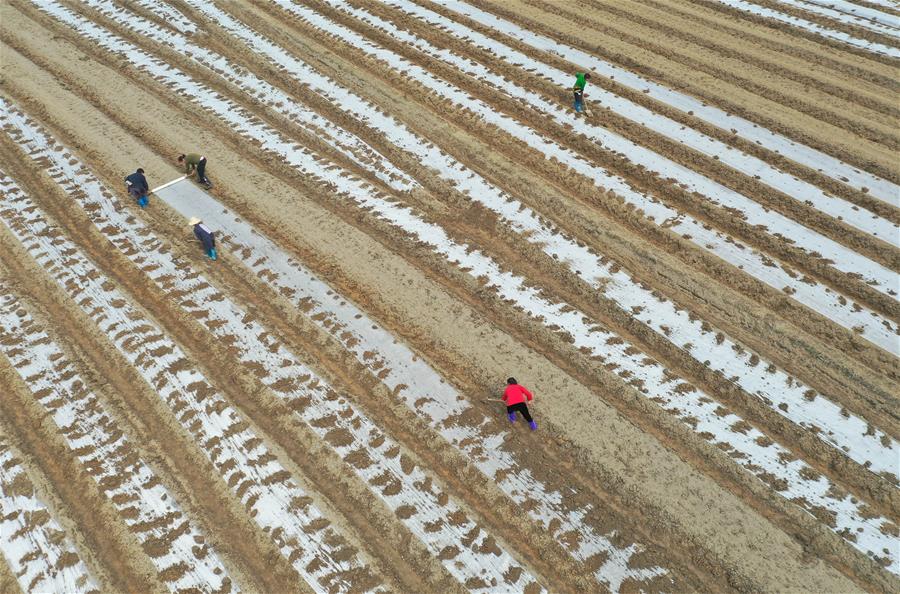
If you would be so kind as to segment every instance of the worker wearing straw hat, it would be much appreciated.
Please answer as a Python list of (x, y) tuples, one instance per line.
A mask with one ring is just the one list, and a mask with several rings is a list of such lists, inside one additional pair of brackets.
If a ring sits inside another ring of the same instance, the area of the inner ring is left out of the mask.
[(211, 260), (216, 260), (217, 256), (215, 246), (215, 240), (213, 232), (205, 226), (199, 218), (195, 217), (190, 217), (189, 224), (193, 229), (195, 235), (201, 242), (205, 252)]

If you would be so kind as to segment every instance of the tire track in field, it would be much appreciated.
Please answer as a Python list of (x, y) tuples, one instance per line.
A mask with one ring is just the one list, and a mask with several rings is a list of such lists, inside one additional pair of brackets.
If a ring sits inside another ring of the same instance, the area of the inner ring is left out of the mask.
[[(260, 381), (286, 400), (294, 411), (323, 439), (329, 442), (348, 464), (397, 515), (399, 519), (439, 557), (448, 571), (469, 589), (476, 592), (501, 587), (536, 592), (541, 590), (534, 578), (495, 543), (493, 536), (468, 517), (456, 501), (450, 500), (440, 483), (413, 462), (394, 440), (385, 434), (354, 406), (335, 393), (325, 381), (303, 365), (263, 326), (250, 315), (212, 287), (204, 278), (171, 257), (170, 251), (148, 228), (120, 213), (121, 207), (103, 186), (73, 158), (62, 158), (68, 151), (37, 129), (26, 124), (23, 116), (7, 108), (0, 120), (17, 129), (11, 136), (37, 161), (47, 163), (49, 175), (80, 203), (100, 232), (150, 277), (161, 291), (178, 301), (185, 310), (204, 325), (221, 341), (230, 345), (231, 352), (245, 365), (254, 368)], [(143, 237), (138, 241), (130, 240), (133, 235)]]
[(299, 487), (254, 432), (192, 366), (179, 347), (145, 316), (137, 311), (121, 293), (55, 227), (48, 225), (26, 196), (18, 192), (14, 199), (7, 194), (4, 221), (34, 257), (70, 295), (124, 356), (169, 405), (187, 431), (192, 434), (252, 517), (272, 538), (300, 575), (310, 583), (339, 591), (374, 588), (380, 581), (366, 568)]
[[(475, 270), (483, 270), (482, 274), (489, 278), (497, 274), (506, 279), (505, 275), (496, 270), (496, 264), (487, 260), (478, 252), (469, 253), (465, 248), (447, 240), (446, 236), (432, 225), (420, 219), (408, 209), (387, 203), (381, 199), (370, 195), (360, 187), (359, 183), (327, 169), (323, 170), (314, 162), (302, 157), (302, 151), (298, 154), (291, 152), (278, 153), (278, 147), (291, 147), (274, 132), (248, 120), (237, 111), (218, 102), (206, 103), (207, 109), (214, 109), (218, 116), (234, 122), (234, 127), (243, 134), (253, 137), (268, 151), (278, 154), (292, 165), (308, 175), (313, 174), (337, 187), (339, 192), (348, 191), (350, 197), (362, 207), (372, 209), (381, 217), (417, 236), (426, 243), (443, 252), (448, 259), (459, 261), (458, 267), (471, 268), (465, 264), (471, 260)], [(788, 472), (796, 481), (814, 489), (810, 491), (804, 491), (804, 496), (795, 500), (802, 505), (811, 497), (815, 497), (827, 508), (838, 515), (839, 521), (862, 522), (860, 526), (867, 535), (861, 543), (858, 536), (850, 539), (857, 539), (856, 546), (867, 548), (881, 539), (879, 521), (873, 523), (852, 513), (850, 517), (843, 515), (846, 505), (851, 502), (849, 494), (836, 508), (834, 503), (828, 503), (830, 484), (824, 477), (818, 476), (812, 481), (792, 474), (806, 467), (802, 463), (783, 466), (781, 462), (767, 463), (756, 457), (755, 462), (766, 464), (772, 472), (781, 473)], [(59, 8), (52, 8), (50, 12), (68, 21), (75, 28), (106, 47), (115, 47), (137, 63), (145, 63), (145, 54), (138, 52), (119, 39)], [(534, 312), (543, 310), (552, 315), (552, 319), (559, 319), (568, 332), (572, 333), (572, 327), (582, 327), (581, 315), (577, 311), (559, 312), (556, 306), (535, 302), (524, 307), (526, 311)], [(761, 453), (757, 441), (762, 438), (762, 434), (736, 432), (732, 429), (726, 431), (735, 446), (751, 458)], [(157, 68), (153, 71), (157, 76), (175, 83), (191, 90), (190, 96), (203, 105), (208, 93), (194, 83), (189, 83), (167, 67)], [(530, 302), (537, 298), (534, 292), (527, 292), (523, 295), (518, 293), (521, 281), (511, 282), (507, 279), (500, 283), (492, 282), (490, 287), (505, 291), (509, 295), (521, 299), (526, 296)], [(655, 378), (646, 375), (646, 370), (638, 372), (638, 377), (643, 376), (654, 383), (647, 387), (662, 386), (670, 381), (663, 373)], [(713, 407), (701, 415), (705, 421), (717, 424), (723, 422), (713, 411)], [(680, 389), (676, 392), (680, 402), (684, 394), (700, 396), (696, 391)], [(664, 398), (664, 402), (678, 410), (683, 408)], [(620, 348), (603, 341), (605, 346), (617, 352)], [(763, 457), (774, 451), (763, 445)], [(871, 553), (879, 556), (882, 547), (875, 544), (877, 552)], [(628, 363), (630, 355), (626, 355), (620, 362)], [(635, 361), (637, 369), (646, 364)], [(588, 339), (586, 346), (593, 344), (593, 339)], [(729, 422), (726, 417), (725, 423), (736, 423), (738, 419)], [(705, 407), (701, 401), (697, 401), (701, 408)], [(595, 351), (596, 356), (604, 357), (599, 352)], [(748, 467), (745, 463), (745, 468), (753, 468), (753, 463)], [(755, 454), (746, 454), (751, 450)], [(661, 370), (660, 366), (652, 369)], [(818, 489), (825, 489), (815, 494)], [(576, 348), (579, 341), (576, 337)], [(588, 334), (592, 333), (585, 327)], [(725, 437), (720, 433), (719, 438)]]
[[(50, 591), (62, 591), (74, 593), (99, 593), (98, 586), (72, 544), (70, 539), (36, 491), (20, 461), (21, 456), (11, 448), (7, 438), (0, 428), (0, 549), (23, 592)], [(1, 287), (0, 307), (12, 305), (18, 308), (15, 298)]]

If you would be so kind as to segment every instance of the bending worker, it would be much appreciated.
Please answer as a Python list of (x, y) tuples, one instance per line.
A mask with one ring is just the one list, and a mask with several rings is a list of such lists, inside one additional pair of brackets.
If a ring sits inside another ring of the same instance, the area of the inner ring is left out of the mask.
[(207, 162), (206, 157), (195, 153), (189, 153), (187, 154), (181, 154), (178, 158), (178, 163), (183, 164), (185, 168), (185, 172), (189, 177), (196, 168), (198, 182), (206, 186), (210, 186), (211, 185), (205, 174), (205, 170)]
[(215, 240), (213, 232), (204, 225), (200, 219), (196, 217), (192, 217), (189, 221), (189, 225), (192, 227), (195, 235), (202, 243), (204, 251), (209, 258), (216, 261), (217, 256), (215, 246)]
[(502, 398), (507, 406), (507, 412), (510, 422), (515, 422), (516, 418), (516, 412), (520, 412), (529, 425), (532, 431), (537, 429), (537, 424), (532, 418), (528, 409), (526, 401), (533, 401), (533, 395), (525, 387), (518, 384), (515, 378), (507, 378), (507, 384)]
[(135, 173), (131, 174), (125, 178), (126, 187), (131, 197), (137, 201), (141, 208), (145, 208), (148, 203), (149, 186), (144, 174), (143, 168), (138, 168)]

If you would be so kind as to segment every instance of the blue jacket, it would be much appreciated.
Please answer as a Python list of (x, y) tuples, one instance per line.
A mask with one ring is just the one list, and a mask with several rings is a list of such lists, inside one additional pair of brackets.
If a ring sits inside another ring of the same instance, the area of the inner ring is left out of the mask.
[(131, 187), (143, 193), (147, 193), (149, 191), (149, 187), (147, 181), (145, 177), (142, 173), (135, 172), (125, 178), (126, 182), (130, 183)]
[(213, 232), (206, 227), (203, 223), (194, 224), (194, 234), (202, 243), (205, 251), (210, 252), (208, 251), (215, 248), (215, 241)]

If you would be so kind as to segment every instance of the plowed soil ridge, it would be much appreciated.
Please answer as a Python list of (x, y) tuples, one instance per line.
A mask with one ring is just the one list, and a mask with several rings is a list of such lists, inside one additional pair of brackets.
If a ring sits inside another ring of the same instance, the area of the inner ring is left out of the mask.
[(822, 15), (843, 25), (856, 26), (890, 37), (900, 37), (900, 30), (897, 26), (897, 20), (879, 11), (846, 3), (834, 3), (830, 4), (824, 0), (779, 0), (779, 3), (800, 9), (818, 15)]

